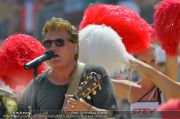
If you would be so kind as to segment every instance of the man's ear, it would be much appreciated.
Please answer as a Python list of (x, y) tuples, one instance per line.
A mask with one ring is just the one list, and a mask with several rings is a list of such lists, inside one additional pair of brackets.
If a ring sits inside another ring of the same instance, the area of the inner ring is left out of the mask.
[(75, 51), (74, 49), (75, 53), (78, 53), (79, 45), (75, 45)]
[(75, 52), (77, 52), (77, 48), (78, 49), (76, 45), (75, 47)]

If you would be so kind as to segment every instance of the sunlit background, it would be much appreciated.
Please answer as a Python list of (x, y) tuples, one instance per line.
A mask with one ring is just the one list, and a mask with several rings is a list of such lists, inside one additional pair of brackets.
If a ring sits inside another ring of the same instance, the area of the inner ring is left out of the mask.
[(161, 0), (0, 0), (0, 40), (1, 42), (8, 36), (15, 33), (24, 33), (32, 35), (38, 39), (41, 39), (41, 30), (43, 25), (46, 20), (51, 18), (52, 17), (60, 17), (65, 19), (69, 21), (74, 25), (78, 27), (80, 22), (81, 22), (84, 10), (88, 7), (89, 4), (97, 2), (103, 3), (114, 4), (122, 4), (132, 9), (142, 16), (148, 23), (152, 24), (153, 20), (153, 14), (155, 10), (154, 7), (155, 4)]

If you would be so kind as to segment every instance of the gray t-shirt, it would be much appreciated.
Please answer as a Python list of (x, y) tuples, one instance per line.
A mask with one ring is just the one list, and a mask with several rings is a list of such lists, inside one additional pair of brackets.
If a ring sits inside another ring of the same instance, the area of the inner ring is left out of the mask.
[[(32, 106), (32, 107), (38, 111), (32, 114), (48, 111), (48, 114), (58, 114), (58, 113), (62, 108), (64, 100), (64, 96), (66, 93), (68, 85), (55, 85), (53, 84), (48, 80), (46, 74), (48, 73), (44, 73), (44, 74), (39, 76), (36, 80), (37, 81), (36, 84), (32, 81), (28, 86), (25, 92), (22, 97), (21, 101), (20, 102), (20, 110), (24, 111), (23, 110), (22, 105), (26, 107), (28, 106)], [(101, 80), (101, 90), (96, 90), (97, 94), (95, 95), (91, 95), (91, 99), (90, 100), (86, 99), (84, 100), (88, 103), (98, 108), (110, 110), (110, 109), (114, 110), (118, 110), (117, 101), (116, 103), (115, 94), (112, 85), (112, 84), (106, 72), (102, 67), (91, 65), (86, 65), (83, 72), (81, 76), (80, 82), (83, 82), (84, 80), (90, 72), (95, 72), (100, 75), (101, 75), (102, 79)], [(36, 103), (35, 104), (36, 107), (34, 108), (32, 102), (32, 100), (35, 100)], [(35, 97), (34, 99), (31, 97)], [(32, 95), (35, 94), (35, 96)], [(42, 80), (37, 80), (40, 79)], [(36, 86), (36, 90), (35, 88)], [(37, 88), (38, 86), (38, 90)]]
[(66, 94), (68, 86), (68, 84), (66, 85), (56, 85), (50, 82), (47, 78), (48, 77), (45, 77), (41, 80), (45, 80), (44, 81), (38, 82), (43, 84), (38, 85), (37, 83), (37, 85), (42, 87), (35, 87), (39, 89), (35, 89), (33, 81), (31, 81), (21, 99), (21, 103), (20, 101), (21, 106), (31, 106), (31, 101), (33, 97), (33, 94), (36, 93), (35, 97), (34, 99), (36, 103), (36, 107), (35, 107), (37, 111), (35, 112), (37, 113), (44, 112), (48, 112), (50, 114), (57, 114), (62, 108), (64, 101), (64, 95)]

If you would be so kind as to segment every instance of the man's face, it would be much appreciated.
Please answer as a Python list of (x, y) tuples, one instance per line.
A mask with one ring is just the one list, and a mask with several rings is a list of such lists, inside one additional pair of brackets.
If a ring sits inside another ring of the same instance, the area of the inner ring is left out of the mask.
[[(46, 51), (52, 50), (53, 52), (54, 50), (55, 55), (56, 55), (58, 56), (47, 61), (47, 64), (53, 67), (53, 68), (57, 67), (61, 67), (61, 68), (68, 65), (69, 64), (73, 62), (74, 62), (75, 49), (76, 45), (67, 40), (71, 38), (70, 37), (66, 31), (67, 30), (59, 30), (57, 31), (50, 31), (46, 33), (42, 42), (44, 42), (48, 40), (53, 41), (51, 45), (48, 47), (46, 47)], [(63, 41), (64, 39), (64, 43)], [(57, 41), (59, 42), (56, 42)], [(59, 44), (61, 45), (58, 45)]]

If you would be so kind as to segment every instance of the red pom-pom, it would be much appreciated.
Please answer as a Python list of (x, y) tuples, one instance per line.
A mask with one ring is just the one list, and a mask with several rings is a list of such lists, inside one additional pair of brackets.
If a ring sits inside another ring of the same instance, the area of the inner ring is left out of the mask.
[(179, 114), (180, 108), (180, 99), (169, 99), (166, 103), (162, 104), (157, 111), (161, 114), (161, 119), (180, 119), (180, 112)]
[[(0, 78), (8, 85), (14, 90), (17, 85), (21, 85), (26, 86), (33, 77), (33, 71), (31, 70), (28, 71), (24, 70), (24, 64), (41, 55), (45, 52), (45, 50), (41, 43), (34, 38), (28, 35), (22, 34), (17, 34), (15, 35), (9, 36), (3, 43), (1, 48), (0, 55), (0, 70), (1, 68), (0, 74)], [(38, 70), (38, 73), (42, 73), (45, 69), (46, 68), (42, 65), (41, 65)]]
[(151, 35), (152, 27), (135, 12), (128, 8), (124, 6), (117, 5), (97, 4), (92, 4), (94, 5), (90, 5), (85, 11), (83, 19), (80, 25), (80, 29), (84, 28), (86, 25), (91, 24), (100, 24), (98, 25), (105, 24), (113, 28), (122, 38), (122, 40), (126, 48), (129, 53), (134, 54), (147, 50), (149, 48), (151, 40)]
[(154, 24), (155, 28), (158, 38), (159, 39), (161, 43), (163, 48), (168, 55), (172, 56), (174, 55), (175, 57), (178, 53), (178, 46), (180, 39), (180, 0), (163, 0), (157, 7), (157, 9), (154, 15)]

